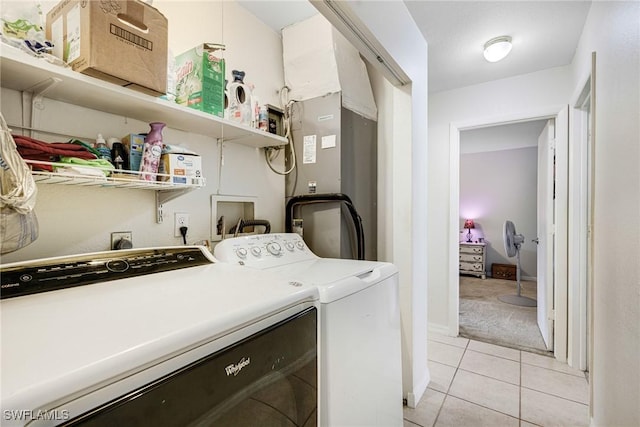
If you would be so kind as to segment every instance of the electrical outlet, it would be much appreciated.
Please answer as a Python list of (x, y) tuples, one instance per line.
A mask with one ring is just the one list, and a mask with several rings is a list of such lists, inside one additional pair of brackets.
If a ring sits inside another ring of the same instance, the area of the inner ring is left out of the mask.
[(189, 227), (189, 221), (190, 215), (187, 213), (175, 213), (174, 232), (174, 236), (177, 237), (181, 237), (182, 235), (180, 231), (180, 227)]
[[(132, 247), (133, 242), (132, 239), (132, 232), (129, 231), (125, 232), (112, 232), (111, 235), (111, 246), (110, 246), (112, 250), (119, 249), (124, 249)], [(125, 245), (122, 244), (126, 242), (130, 242), (130, 246), (125, 244)]]

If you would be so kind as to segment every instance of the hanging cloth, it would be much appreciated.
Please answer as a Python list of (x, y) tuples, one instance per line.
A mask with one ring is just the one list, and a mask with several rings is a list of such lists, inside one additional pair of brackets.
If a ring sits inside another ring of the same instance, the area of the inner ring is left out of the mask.
[(0, 114), (0, 254), (12, 252), (25, 247), (37, 239), (38, 235), (38, 224), (34, 209), (36, 201), (37, 187), (30, 170), (28, 166), (18, 152), (16, 144), (1, 113)]

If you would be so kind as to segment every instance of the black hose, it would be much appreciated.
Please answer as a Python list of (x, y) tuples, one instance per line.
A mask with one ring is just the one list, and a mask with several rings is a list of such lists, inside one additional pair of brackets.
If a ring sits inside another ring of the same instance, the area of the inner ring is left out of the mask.
[[(239, 228), (240, 228), (239, 232), (242, 233), (245, 227), (258, 226), (263, 226), (265, 229), (263, 234), (269, 234), (271, 230), (270, 222), (267, 220), (261, 220), (258, 219), (254, 220), (241, 220)], [(236, 231), (236, 226), (234, 226), (229, 230), (229, 234), (234, 234)]]
[(294, 208), (299, 205), (303, 205), (319, 203), (341, 202), (346, 206), (353, 221), (356, 236), (357, 256), (358, 260), (365, 260), (365, 248), (364, 231), (362, 223), (362, 219), (356, 210), (351, 200), (347, 195), (340, 193), (328, 193), (326, 194), (314, 194), (294, 196), (287, 202), (285, 215), (285, 228), (286, 232), (293, 232), (292, 222)]

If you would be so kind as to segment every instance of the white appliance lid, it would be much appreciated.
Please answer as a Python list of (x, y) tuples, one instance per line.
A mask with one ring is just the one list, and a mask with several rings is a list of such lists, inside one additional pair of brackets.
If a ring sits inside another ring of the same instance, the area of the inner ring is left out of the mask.
[(320, 303), (328, 303), (340, 299), (369, 287), (398, 273), (397, 267), (392, 263), (345, 259), (323, 258), (316, 256), (308, 247), (300, 235), (293, 233), (274, 233), (276, 234), (253, 235), (227, 239), (218, 243), (214, 249), (214, 256), (219, 261), (243, 266), (247, 268), (275, 272), (288, 280), (298, 281), (319, 287)]
[(318, 287), (321, 303), (328, 303), (340, 299), (374, 285), (398, 273), (397, 267), (391, 263), (343, 259), (317, 258), (265, 269), (268, 271), (276, 273), (288, 280), (301, 282)]
[(210, 341), (251, 322), (278, 312), (304, 301), (316, 301), (319, 295), (314, 287), (289, 282), (269, 273), (226, 264), (207, 265), (71, 288), (2, 300), (0, 307), (2, 350), (1, 370), (2, 410), (37, 408), (76, 390), (80, 390), (113, 380), (116, 375), (141, 369), (141, 364), (181, 351), (194, 343)]

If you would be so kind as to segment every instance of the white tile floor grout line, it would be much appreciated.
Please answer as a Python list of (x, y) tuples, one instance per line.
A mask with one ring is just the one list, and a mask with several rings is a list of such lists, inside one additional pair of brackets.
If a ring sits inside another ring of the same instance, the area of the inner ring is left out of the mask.
[(480, 351), (472, 349), (469, 349), (469, 351), (495, 357), (505, 360), (507, 360), (519, 363), (520, 362), (513, 359), (490, 353)]
[[(521, 420), (521, 418), (518, 418), (510, 414), (489, 407), (457, 396), (447, 394), (445, 397), (445, 401), (447, 397), (452, 397), (466, 402), (485, 409), (510, 417), (516, 419)], [(444, 406), (444, 399), (443, 402), (442, 406)]]
[[(457, 368), (456, 372), (456, 374), (458, 370), (475, 375), (493, 380), (498, 381), (502, 383), (512, 385), (514, 386), (521, 387), (521, 384), (516, 384), (497, 378), (484, 374), (468, 370), (468, 369), (461, 368)], [(517, 364), (518, 362), (513, 361)]]
[(570, 402), (586, 406), (588, 406), (588, 404), (562, 396), (543, 391), (535, 389), (528, 387), (523, 387), (522, 385), (521, 389), (522, 388), (533, 391), (538, 393), (557, 398)]

